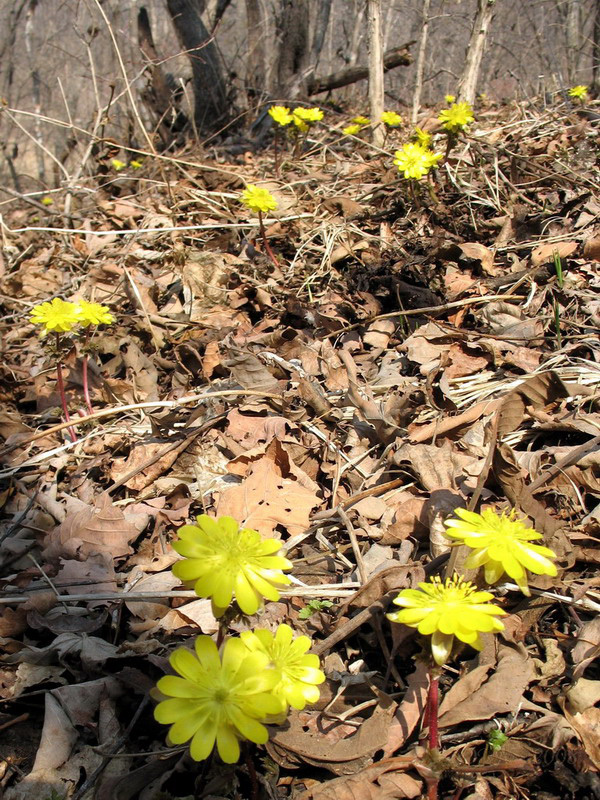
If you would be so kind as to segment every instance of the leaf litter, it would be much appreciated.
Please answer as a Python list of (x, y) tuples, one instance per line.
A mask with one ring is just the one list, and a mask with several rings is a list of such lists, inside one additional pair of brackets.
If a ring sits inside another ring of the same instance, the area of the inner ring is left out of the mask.
[[(459, 567), (465, 554), (448, 546), (442, 521), (458, 507), (516, 508), (559, 555), (559, 577), (534, 577), (531, 599), (502, 588), (506, 630), (474, 656), (465, 651), (442, 673), (440, 723), (448, 796), (584, 798), (598, 795), (600, 712), (598, 550), (600, 527), (599, 299), (600, 209), (593, 167), (570, 157), (571, 134), (554, 110), (494, 109), (438, 172), (435, 199), (409, 202), (390, 159), (322, 137), (308, 153), (288, 162), (284, 178), (273, 179), (272, 152), (231, 160), (220, 177), (193, 167), (190, 152), (165, 160), (162, 173), (146, 158), (147, 179), (98, 189), (93, 175), (84, 179), (100, 200), (80, 208), (80, 234), (10, 232), (30, 221), (16, 201), (6, 202), (4, 267), (0, 280), (3, 330), (2, 511), (0, 570), (0, 790), (6, 800), (60, 798), (244, 797), (258, 775), (260, 796), (313, 800), (423, 796), (430, 767), (422, 739), (428, 679), (412, 629), (389, 625), (383, 615), (398, 590)], [(218, 630), (209, 600), (199, 599), (172, 576), (174, 531), (200, 513), (228, 515), (268, 536), (282, 537), (296, 582), (260, 618), (265, 625), (287, 622), (311, 636), (327, 675), (319, 703), (278, 726), (252, 768), (194, 764), (183, 749), (167, 749), (148, 696), (175, 645)], [(95, 337), (89, 376), (93, 414), (84, 413), (81, 361), (72, 354), (65, 359), (67, 397), (78, 436), (72, 443), (60, 418), (58, 391), (26, 311), (51, 297), (88, 297), (110, 306), (118, 322)], [(280, 267), (267, 260), (237, 198), (247, 180), (275, 192), (281, 205), (265, 227)], [(579, 134), (594, 136), (593, 120), (581, 120)], [(494, 730), (505, 734), (503, 746), (493, 748)]]

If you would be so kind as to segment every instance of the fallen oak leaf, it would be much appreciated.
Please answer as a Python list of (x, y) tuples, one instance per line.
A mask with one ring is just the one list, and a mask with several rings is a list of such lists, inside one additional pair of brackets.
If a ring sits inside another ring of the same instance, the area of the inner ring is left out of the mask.
[(113, 504), (108, 494), (104, 493), (96, 499), (94, 503), (69, 516), (48, 535), (46, 547), (43, 552), (45, 558), (54, 560), (59, 557), (84, 559), (92, 553), (108, 553), (113, 558), (124, 557), (132, 552), (129, 544), (137, 538), (148, 522), (149, 516), (145, 514), (137, 514), (132, 517)]
[(307, 730), (301, 719), (302, 712), (293, 711), (288, 717), (286, 728), (277, 730), (266, 745), (267, 752), (278, 764), (292, 767), (305, 763), (325, 769), (336, 774), (353, 774), (368, 765), (376, 752), (384, 747), (388, 737), (388, 730), (397, 704), (390, 699), (387, 703), (380, 701), (369, 718), (363, 722), (354, 735), (331, 744), (325, 737)]
[(413, 798), (422, 796), (423, 784), (407, 774), (407, 770), (415, 764), (415, 756), (406, 755), (383, 760), (364, 769), (353, 775), (337, 777), (321, 784), (297, 796), (295, 800), (394, 800), (402, 798)]

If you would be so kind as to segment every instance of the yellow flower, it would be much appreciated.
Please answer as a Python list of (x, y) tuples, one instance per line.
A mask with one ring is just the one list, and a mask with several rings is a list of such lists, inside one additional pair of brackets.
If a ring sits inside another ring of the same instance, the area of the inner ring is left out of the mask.
[(308, 703), (318, 702), (320, 692), (317, 685), (325, 681), (325, 676), (320, 667), (318, 655), (307, 653), (312, 644), (308, 636), (299, 636), (294, 639), (294, 632), (288, 624), (280, 624), (275, 634), (263, 629), (241, 632), (241, 639), (250, 652), (259, 652), (267, 655), (271, 667), (279, 671), (280, 679), (271, 692), (282, 701), (283, 709), (286, 713), (288, 705), (300, 710)]
[(45, 302), (37, 305), (30, 311), (30, 321), (35, 324), (39, 324), (43, 325), (46, 331), (67, 332), (71, 330), (79, 321), (76, 304), (55, 297), (51, 302)]
[(432, 140), (432, 135), (418, 127), (416, 127), (413, 136), (414, 141), (423, 148), (427, 149), (430, 147)]
[(573, 98), (583, 101), (587, 99), (588, 93), (588, 87), (585, 85), (576, 85), (568, 90), (568, 95)]
[(53, 205), (53, 200), (50, 196), (45, 196), (41, 199), (41, 203), (45, 206), (49, 206)]
[(295, 126), (302, 132), (308, 131), (313, 123), (323, 119), (323, 111), (317, 107), (306, 108), (302, 107), (298, 107), (292, 110), (292, 119)]
[(391, 127), (397, 127), (402, 124), (402, 117), (395, 112), (391, 111), (386, 111), (382, 113), (381, 120), (386, 126)]
[(201, 635), (195, 641), (195, 654), (184, 648), (177, 649), (170, 656), (170, 664), (181, 677), (165, 676), (158, 681), (157, 690), (169, 698), (159, 703), (154, 710), (155, 719), (162, 724), (170, 724), (168, 739), (173, 744), (183, 744), (191, 739), (190, 752), (193, 759), (198, 761), (208, 758), (216, 742), (219, 755), (225, 763), (236, 763), (240, 753), (239, 739), (264, 744), (268, 739), (268, 729), (260, 722), (269, 714), (277, 714), (282, 704), (270, 692), (279, 679), (279, 674), (268, 667), (268, 656), (261, 652), (250, 653), (239, 638), (231, 638), (225, 642), (221, 660), (216, 645), (209, 636)]
[(505, 573), (512, 578), (526, 596), (531, 595), (527, 583), (527, 570), (535, 574), (557, 576), (557, 567), (548, 559), (556, 558), (556, 554), (547, 547), (529, 543), (533, 540), (542, 538), (541, 534), (526, 526), (522, 520), (517, 518), (514, 510), (507, 514), (498, 515), (492, 509), (486, 509), (480, 514), (457, 508), (454, 513), (461, 519), (450, 518), (444, 522), (448, 529), (446, 535), (461, 542), (474, 551), (465, 561), (466, 569), (475, 569), (484, 565), (486, 583), (495, 584)]
[(230, 604), (234, 594), (239, 607), (246, 614), (254, 614), (262, 603), (263, 597), (276, 602), (280, 596), (277, 589), (289, 584), (292, 580), (281, 571), (291, 569), (293, 565), (287, 558), (275, 554), (283, 547), (279, 539), (262, 539), (259, 533), (251, 529), (241, 529), (233, 518), (225, 516), (215, 519), (203, 514), (196, 518), (196, 525), (185, 525), (178, 530), (178, 540), (173, 543), (173, 549), (185, 558), (172, 566), (173, 574), (185, 583), (193, 583), (196, 594), (201, 597), (211, 597), (214, 616), (220, 617)]
[(268, 113), (275, 122), (281, 126), (286, 126), (292, 122), (293, 118), (289, 108), (278, 105), (274, 105), (269, 108)]
[(126, 164), (118, 159), (111, 159), (111, 163), (113, 167), (116, 171), (120, 171), (126, 167)]
[(444, 98), (446, 103), (449, 105), (453, 104), (456, 100), (456, 96), (452, 94), (446, 94)]
[(454, 103), (447, 109), (443, 109), (438, 116), (438, 120), (442, 123), (443, 128), (450, 132), (457, 132), (463, 129), (469, 124), (474, 121), (474, 117), (472, 108), (468, 102), (461, 102), (459, 103)]
[(364, 116), (360, 115), (355, 117), (351, 119), (351, 122), (360, 125), (362, 127), (363, 126), (370, 125), (370, 120)]
[(138, 160), (131, 160), (129, 166), (134, 169), (140, 169), (142, 166), (143, 164), (144, 163)]
[(359, 124), (353, 123), (348, 125), (342, 129), (342, 133), (346, 135), (357, 135), (363, 128), (363, 126)]
[(397, 605), (404, 606), (402, 610), (386, 614), (389, 620), (417, 628), (421, 635), (431, 635), (431, 647), (434, 660), (440, 666), (446, 663), (451, 655), (455, 637), (474, 648), (480, 650), (482, 646), (478, 632), (497, 632), (504, 629), (503, 624), (494, 617), (506, 614), (503, 610), (489, 602), (493, 597), (492, 593), (479, 591), (470, 583), (455, 575), (444, 582), (438, 577), (433, 577), (429, 583), (419, 583), (419, 589), (404, 589), (393, 602)]
[(116, 320), (110, 311), (108, 307), (97, 303), (91, 303), (81, 299), (76, 305), (76, 309), (79, 323), (84, 327), (95, 326), (103, 324), (111, 324)]
[(270, 192), (266, 189), (258, 187), (252, 184), (248, 184), (247, 187), (242, 194), (241, 201), (246, 207), (255, 212), (260, 212), (264, 213), (277, 208), (278, 204), (276, 200)]
[(306, 123), (314, 123), (322, 120), (324, 115), (322, 110), (318, 107), (305, 108), (303, 107), (298, 107), (293, 109), (292, 114), (299, 119)]
[(437, 161), (442, 158), (442, 154), (436, 154), (429, 150), (417, 144), (411, 143), (407, 143), (403, 145), (402, 149), (395, 152), (394, 163), (407, 179), (420, 179), (429, 172), (430, 169), (436, 165)]

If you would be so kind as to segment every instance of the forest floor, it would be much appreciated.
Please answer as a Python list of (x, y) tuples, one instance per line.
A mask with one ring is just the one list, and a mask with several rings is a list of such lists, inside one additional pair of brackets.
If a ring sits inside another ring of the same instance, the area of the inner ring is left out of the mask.
[[(477, 108), (476, 121), (434, 173), (411, 190), (392, 162), (394, 151), (411, 133), (405, 128), (390, 132), (383, 151), (319, 124), (311, 132), (301, 157), (280, 151), (278, 174), (272, 147), (231, 155), (227, 148), (143, 157), (106, 146), (72, 191), (51, 191), (45, 203), (4, 200), (0, 271), (3, 476), (0, 572), (0, 793), (7, 800), (153, 800), (191, 797), (374, 800), (422, 796), (432, 769), (422, 732), (429, 674), (418, 656), (424, 644), (413, 628), (391, 623), (384, 617), (398, 591), (460, 567), (463, 547), (449, 551), (442, 521), (457, 508), (516, 510), (557, 554), (558, 577), (532, 576), (530, 599), (501, 581), (494, 591), (506, 614), (503, 633), (486, 636), (480, 654), (466, 647), (444, 668), (440, 682), (441, 798), (587, 798), (600, 797), (600, 549), (600, 220), (598, 116), (560, 103), (548, 108), (527, 104)], [(191, 761), (187, 746), (168, 747), (149, 692), (166, 670), (171, 651), (219, 628), (208, 601), (185, 588), (173, 574), (175, 531), (201, 513), (230, 516), (267, 537), (282, 537), (295, 582), (255, 618), (233, 618), (231, 632), (286, 623), (311, 637), (327, 677), (320, 700), (271, 727), (268, 745), (249, 749), (239, 765)], [(93, 331), (90, 370), (92, 414), (85, 409), (80, 338), (62, 356), (72, 435), (62, 422), (55, 361), (28, 315), (33, 306), (55, 297), (106, 304), (116, 320)], [(264, 221), (277, 266), (263, 252), (256, 218), (239, 201), (247, 182), (269, 189), (280, 204)], [(420, 126), (436, 130), (435, 111)]]

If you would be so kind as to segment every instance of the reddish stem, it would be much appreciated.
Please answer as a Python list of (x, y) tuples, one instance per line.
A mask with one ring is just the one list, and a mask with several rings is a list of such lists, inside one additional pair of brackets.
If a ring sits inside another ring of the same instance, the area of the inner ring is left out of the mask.
[(260, 232), (264, 245), (266, 251), (270, 259), (275, 266), (279, 269), (279, 264), (269, 245), (267, 238), (261, 211), (258, 211)]
[(94, 413), (89, 391), (88, 370), (89, 357), (86, 353), (83, 358), (82, 368), (83, 390), (86, 405), (89, 413), (92, 414)]
[[(59, 360), (57, 364), (57, 384), (61, 400), (64, 416), (67, 423), (71, 420), (68, 409), (67, 404), (62, 373), (62, 365)], [(68, 431), (72, 442), (78, 441), (74, 428), (70, 427)]]
[[(437, 754), (439, 747), (439, 735), (438, 718), (439, 696), (439, 676), (435, 667), (429, 668), (429, 685), (426, 712), (427, 723), (429, 731), (428, 741), (430, 753)], [(427, 787), (427, 800), (438, 800), (438, 792), (439, 778), (436, 772), (436, 766), (434, 763), (432, 775), (426, 779)]]
[(428, 715), (429, 737), (429, 749), (439, 749), (438, 707), (439, 705), (439, 676), (430, 671), (430, 680), (428, 696)]

